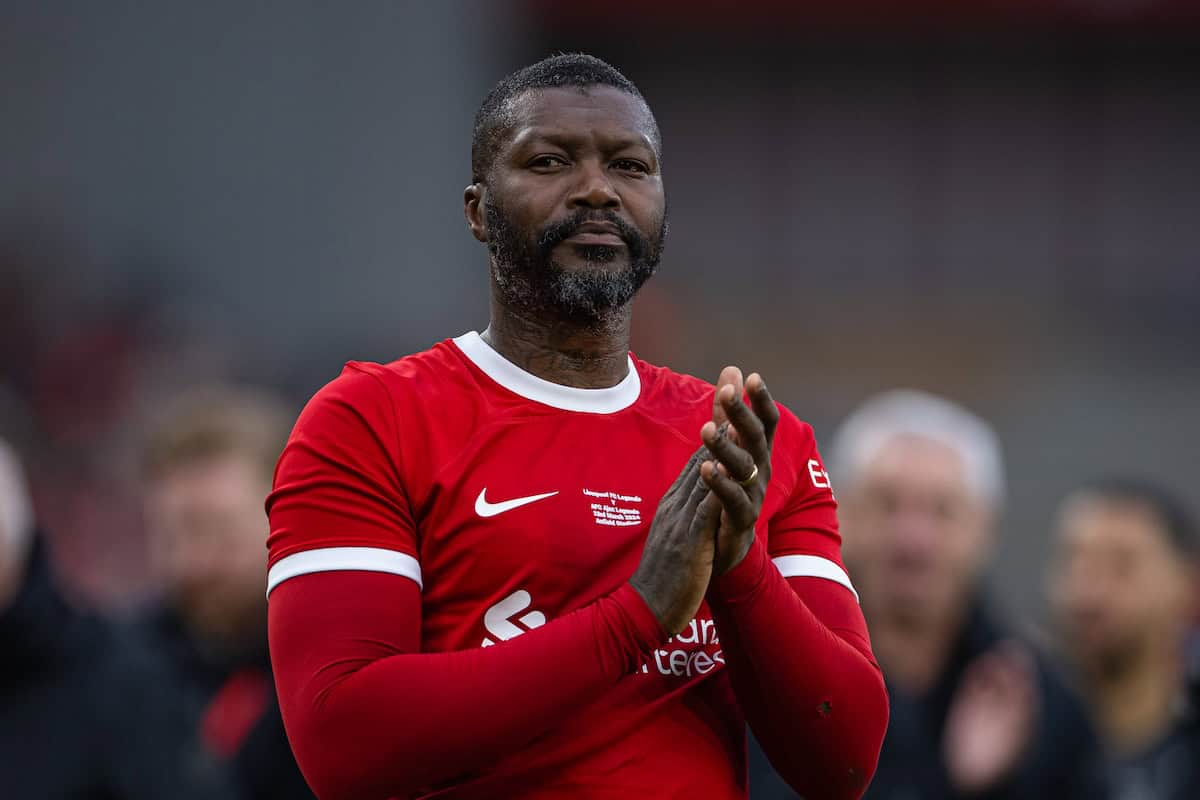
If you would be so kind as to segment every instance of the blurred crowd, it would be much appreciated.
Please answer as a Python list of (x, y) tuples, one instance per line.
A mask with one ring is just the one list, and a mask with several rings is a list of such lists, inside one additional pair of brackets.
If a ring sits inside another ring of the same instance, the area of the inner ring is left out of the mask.
[[(913, 391), (895, 391), (873, 398), (849, 416), (836, 433), (828, 453), (839, 504), (845, 562), (855, 582), (889, 689), (891, 716), (878, 770), (866, 797), (884, 800), (971, 798), (1088, 798), (1182, 800), (1200, 795), (1200, 676), (1194, 672), (1200, 533), (1182, 501), (1134, 472), (1100, 476), (1069, 491), (1045, 526), (1054, 552), (1044, 579), (1053, 621), (1040, 632), (1005, 618), (988, 596), (983, 576), (998, 542), (996, 524), (1005, 502), (1005, 471), (998, 439), (986, 421), (943, 398)], [(792, 797), (760, 763), (755, 797)]]
[[(1184, 0), (956, 5), (971, 24), (947, 25), (951, 3), (657, 3), (657, 24), (595, 25), (591, 6), (530, 0), (520, 3), (295, 3), (286, 11), (228, 0), (214, 4), (27, 4), (0, 24), (0, 96), (6, 100), (0, 159), (0, 799), (310, 798), (289, 751), (273, 690), (265, 637), (265, 498), (275, 459), (303, 400), (346, 359), (396, 357), (482, 322), (481, 263), (458, 217), (473, 110), (497, 74), (557, 49), (593, 50), (624, 69), (652, 100), (667, 142), (673, 232), (662, 273), (643, 292), (634, 348), (650, 360), (704, 376), (745, 357), (817, 431), (840, 508), (844, 552), (890, 692), (891, 724), (868, 800), (1019, 799), (1177, 800), (1200, 797), (1200, 533), (1192, 511), (1200, 372), (1200, 271), (1197, 267), (1196, 3)], [(751, 798), (794, 798), (752, 746)], [(1015, 27), (1005, 35), (983, 18), (1007, 5)], [(910, 15), (921, 7), (920, 24), (893, 31), (880, 19)], [(861, 19), (822, 29), (820, 16)], [(946, 396), (897, 388), (914, 382)]]
[[(845, 562), (857, 587), (892, 700), (889, 731), (868, 799), (901, 800), (952, 798), (1088, 798), (1180, 800), (1200, 795), (1200, 679), (1195, 670), (1200, 534), (1183, 501), (1134, 472), (1100, 475), (1068, 492), (1044, 527), (1054, 554), (1044, 573), (1051, 622), (1038, 628), (1005, 616), (984, 587), (989, 561), (1004, 544), (996, 533), (1006, 500), (1006, 470), (998, 437), (985, 420), (945, 398), (899, 389), (872, 398), (842, 421), (825, 449), (840, 507)], [(7, 412), (0, 447), (0, 782), (9, 797), (182, 798), (299, 798), (310, 796), (289, 752), (272, 686), (265, 634), (265, 495), (296, 408), (265, 389), (215, 385), (186, 388), (163, 400), (134, 440), (130, 475), (85, 469), (99, 462), (79, 448), (101, 447), (81, 423), (68, 432), (54, 423), (60, 405), (113, 396), (112, 373), (137, 337), (95, 337), (112, 324), (80, 334), (97, 377), (40, 406), (35, 369), (6, 371)], [(55, 535), (52, 527), (73, 522), (62, 503), (79, 503), (102, 528), (116, 519), (129, 526), (117, 555), (145, 565), (144, 584), (108, 605), (63, 571), (73, 558), (69, 540)], [(752, 798), (793, 798), (756, 749), (752, 753)], [(75, 444), (80, 471), (57, 471), (46, 442)], [(120, 485), (102, 504), (125, 507), (113, 516), (72, 497), (97, 492)], [(21, 463), (32, 442), (41, 444), (33, 471)], [(52, 484), (34, 493), (27, 475)]]
[(311, 798), (290, 753), (276, 701), (267, 652), (263, 499), (269, 490), (274, 463), (290, 428), (293, 410), (265, 393), (221, 387), (182, 395), (144, 439), (140, 451), (137, 499), (128, 516), (145, 524), (147, 551), (143, 555), (160, 591), (124, 613), (103, 618), (72, 599), (51, 554), (57, 540), (47, 535), (32, 501), (29, 484), (16, 451), (0, 439), (0, 650), (0, 785), (6, 798), (229, 798)]

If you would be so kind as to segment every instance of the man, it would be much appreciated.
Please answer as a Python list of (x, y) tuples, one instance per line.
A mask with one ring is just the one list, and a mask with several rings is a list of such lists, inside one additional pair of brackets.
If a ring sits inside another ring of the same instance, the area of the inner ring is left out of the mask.
[(35, 533), (32, 507), (21, 468), (12, 450), (0, 440), (0, 794), (7, 798), (68, 798), (72, 800), (159, 800), (166, 797), (196, 800), (227, 800), (238, 797), (221, 775), (198, 774), (191, 769), (187, 739), (174, 723), (172, 709), (156, 701), (157, 673), (147, 668), (148, 662), (100, 620), (76, 611), (64, 600), (55, 583), (43, 540)]
[(1200, 796), (1200, 721), (1197, 717), (1195, 685), (1189, 686), (1185, 670), (1185, 637), (1196, 618), (1200, 535), (1183, 505), (1166, 491), (1143, 481), (1122, 478), (1093, 482), (1068, 495), (1061, 506), (1055, 536), (1058, 554), (1051, 582), (1052, 603), (1110, 757), (1100, 776), (1112, 800), (1179, 800)]
[(1006, 488), (998, 438), (983, 420), (946, 400), (915, 391), (895, 391), (871, 399), (845, 421), (834, 437), (831, 463), (838, 492), (846, 562), (859, 588), (875, 651), (887, 677), (892, 714), (876, 777), (867, 797), (885, 800), (990, 797), (1029, 798), (1087, 796), (1076, 780), (1079, 764), (1089, 751), (1089, 732), (1080, 708), (1041, 660), (1013, 640), (982, 599), (981, 576), (994, 544), (995, 528)]
[(307, 405), (279, 462), (270, 509), (270, 640), (285, 723), (303, 772), (321, 798), (486, 798), (746, 797), (745, 726), (747, 720), (788, 783), (812, 798), (857, 798), (870, 780), (886, 721), (886, 697), (852, 587), (840, 562), (835, 506), (809, 427), (773, 403), (761, 378), (727, 367), (718, 388), (637, 360), (628, 354), (632, 297), (658, 264), (666, 229), (659, 129), (639, 90), (614, 68), (588, 55), (565, 55), (541, 61), (504, 79), (490, 93), (477, 114), (472, 152), (473, 181), (463, 196), (468, 227), (490, 254), (491, 325), (385, 366), (353, 363)]
[(176, 708), (180, 723), (190, 732), (197, 770), (229, 774), (242, 798), (311, 798), (288, 747), (275, 700), (266, 642), (266, 602), (261, 588), (266, 574), (261, 554), (267, 531), (261, 503), (269, 490), (275, 460), (287, 437), (291, 413), (275, 399), (246, 390), (212, 389), (182, 396), (149, 435), (144, 454), (145, 506), (152, 566), (167, 592), (167, 602), (142, 628), (165, 681), (163, 703)]

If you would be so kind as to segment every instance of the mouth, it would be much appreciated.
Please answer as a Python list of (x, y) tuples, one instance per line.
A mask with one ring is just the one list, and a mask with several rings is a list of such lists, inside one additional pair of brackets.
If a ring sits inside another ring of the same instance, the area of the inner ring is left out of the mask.
[(626, 246), (618, 227), (610, 222), (586, 222), (576, 228), (572, 235), (563, 240), (577, 245), (619, 247)]

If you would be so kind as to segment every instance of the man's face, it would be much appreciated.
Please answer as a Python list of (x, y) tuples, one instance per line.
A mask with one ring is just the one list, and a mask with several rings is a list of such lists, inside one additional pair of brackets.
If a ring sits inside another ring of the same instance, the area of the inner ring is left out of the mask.
[(262, 468), (245, 455), (231, 453), (176, 466), (148, 487), (145, 505), (153, 565), (190, 629), (213, 642), (241, 646), (240, 638), (255, 635), (265, 624), (265, 541), (269, 529), (262, 504), (270, 488)]
[(989, 547), (991, 515), (969, 488), (961, 455), (946, 445), (918, 437), (896, 436), (874, 453), (852, 486), (844, 487), (839, 496), (844, 556), (869, 612), (874, 609), (912, 626), (926, 626), (957, 613), (970, 594)]
[(487, 177), (482, 199), (482, 218), (468, 199), (468, 215), (474, 234), (486, 242), (491, 255), (493, 280), (504, 301), (519, 308), (587, 321), (628, 303), (658, 266), (666, 233), (665, 201), (650, 112), (639, 98), (611, 87), (595, 86), (582, 90), (575, 87), (529, 91), (511, 101), (512, 124)]
[(1060, 512), (1056, 534), (1056, 557), (1050, 580), (1050, 595), (1055, 615), (1077, 661), (1090, 672), (1115, 675), (1137, 661), (1147, 646), (1156, 642), (1168, 644), (1181, 635), (1188, 622), (1192, 607), (1192, 574), (1186, 562), (1173, 551), (1159, 522), (1149, 510), (1135, 503), (1082, 494), (1068, 499)]

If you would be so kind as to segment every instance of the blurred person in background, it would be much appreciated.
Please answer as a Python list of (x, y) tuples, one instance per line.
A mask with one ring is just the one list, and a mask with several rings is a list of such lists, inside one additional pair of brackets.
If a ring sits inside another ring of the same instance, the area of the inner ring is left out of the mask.
[(223, 776), (195, 770), (186, 736), (181, 735), (173, 710), (158, 693), (162, 676), (134, 643), (118, 637), (114, 629), (97, 618), (78, 612), (64, 599), (55, 583), (45, 543), (35, 531), (32, 507), (21, 467), (12, 449), (0, 439), (0, 796), (7, 798), (61, 798), (65, 800), (160, 800), (167, 797), (197, 800), (228, 800), (239, 797)]
[(999, 439), (985, 421), (947, 400), (916, 391), (894, 391), (872, 398), (845, 420), (832, 441), (832, 463), (847, 565), (859, 589), (872, 640), (887, 681), (892, 713), (877, 775), (866, 796), (878, 800), (933, 800), (964, 797), (1058, 798), (1090, 795), (1077, 779), (1078, 765), (1092, 753), (1092, 738), (1082, 709), (1042, 657), (1016, 639), (985, 599), (982, 581), (992, 550), (1006, 490)]
[(1057, 556), (1050, 584), (1051, 603), (1104, 743), (1107, 756), (1100, 775), (1111, 800), (1178, 800), (1200, 797), (1200, 719), (1197, 714), (1195, 676), (1186, 675), (1185, 638), (1196, 621), (1200, 533), (1182, 502), (1158, 486), (1134, 479), (1118, 478), (1092, 482), (1071, 493), (1060, 506), (1055, 533)]
[(286, 741), (272, 682), (266, 639), (265, 556), (267, 525), (263, 504), (270, 488), (274, 464), (289, 433), (292, 411), (273, 397), (247, 389), (210, 388), (181, 396), (149, 435), (143, 455), (144, 507), (153, 569), (166, 591), (166, 602), (143, 622), (141, 631), (158, 657), (179, 710), (194, 736), (197, 748), (213, 769), (229, 769), (244, 798), (311, 798)]

